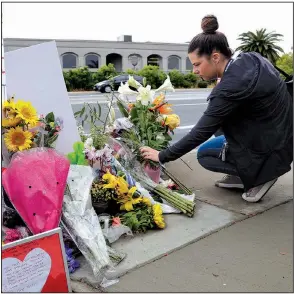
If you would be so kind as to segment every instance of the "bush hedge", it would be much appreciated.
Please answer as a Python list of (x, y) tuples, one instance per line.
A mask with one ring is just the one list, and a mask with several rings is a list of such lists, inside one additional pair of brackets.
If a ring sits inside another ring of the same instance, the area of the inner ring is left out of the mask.
[[(95, 72), (90, 71), (88, 67), (84, 67), (63, 72), (65, 83), (68, 91), (92, 90), (94, 85), (97, 83), (123, 73), (117, 72), (113, 64), (109, 64), (101, 67)], [(132, 75), (137, 75), (145, 77), (147, 81), (147, 84), (150, 84), (152, 88), (157, 88), (162, 85), (167, 76), (158, 66), (148, 65), (137, 71), (130, 69), (128, 69), (125, 73)], [(170, 77), (172, 83), (175, 88), (193, 88), (197, 87), (206, 88), (209, 84), (199, 80), (196, 75), (191, 72), (184, 74), (177, 70), (173, 70), (168, 73)]]

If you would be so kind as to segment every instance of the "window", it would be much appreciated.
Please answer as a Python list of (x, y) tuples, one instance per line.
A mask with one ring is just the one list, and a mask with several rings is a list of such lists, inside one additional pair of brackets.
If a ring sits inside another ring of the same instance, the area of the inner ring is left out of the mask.
[(67, 53), (62, 56), (62, 60), (63, 68), (76, 68), (77, 66), (77, 56), (75, 54), (71, 53)]
[(188, 57), (186, 59), (186, 70), (189, 71), (193, 70), (193, 66)]
[(99, 59), (97, 55), (95, 54), (88, 54), (85, 59), (85, 64), (90, 68), (99, 68)]
[(180, 58), (177, 56), (170, 56), (168, 59), (168, 70), (174, 70), (172, 69), (180, 70)]

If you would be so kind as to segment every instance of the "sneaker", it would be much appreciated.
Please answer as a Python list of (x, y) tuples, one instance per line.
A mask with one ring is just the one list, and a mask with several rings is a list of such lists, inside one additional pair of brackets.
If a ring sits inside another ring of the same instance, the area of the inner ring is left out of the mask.
[(244, 189), (244, 186), (241, 180), (238, 176), (229, 175), (225, 175), (221, 180), (215, 182), (215, 184), (217, 187), (226, 188), (231, 188)]
[(260, 201), (262, 197), (266, 194), (275, 183), (278, 180), (276, 179), (273, 180), (266, 183), (253, 188), (249, 190), (249, 191), (242, 194), (242, 198), (247, 201), (250, 202), (256, 202)]

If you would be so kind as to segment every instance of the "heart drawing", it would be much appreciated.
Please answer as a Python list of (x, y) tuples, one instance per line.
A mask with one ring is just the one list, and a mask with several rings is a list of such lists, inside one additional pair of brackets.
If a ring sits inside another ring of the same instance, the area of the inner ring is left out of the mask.
[(2, 292), (26, 292), (28, 293), (33, 292), (41, 292), (46, 282), (50, 272), (51, 268), (51, 257), (47, 252), (40, 248), (35, 248), (27, 254), (23, 262), (16, 258), (9, 257), (2, 260)]

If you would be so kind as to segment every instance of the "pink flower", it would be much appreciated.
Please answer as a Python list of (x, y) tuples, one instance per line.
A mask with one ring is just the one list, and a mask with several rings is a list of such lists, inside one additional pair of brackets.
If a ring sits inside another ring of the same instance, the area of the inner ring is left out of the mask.
[(94, 147), (89, 148), (91, 149), (86, 149), (85, 152), (86, 155), (89, 160), (92, 160), (96, 158), (96, 151)]
[(57, 130), (55, 131), (60, 131), (62, 129), (58, 126), (57, 125), (55, 129)]

